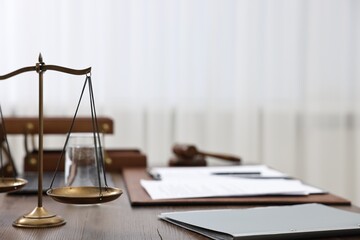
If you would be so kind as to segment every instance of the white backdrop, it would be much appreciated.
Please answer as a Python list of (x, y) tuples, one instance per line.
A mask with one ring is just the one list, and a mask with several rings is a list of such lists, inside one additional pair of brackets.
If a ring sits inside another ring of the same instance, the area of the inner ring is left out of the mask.
[[(237, 154), (243, 158), (245, 163), (265, 163), (360, 203), (359, 114), (359, 105), (360, 2), (353, 0), (272, 0), (267, 1), (193, 0), (114, 0), (52, 1), (0, 0), (0, 74), (37, 63), (37, 54), (42, 53), (46, 63), (78, 68), (91, 66), (98, 114), (111, 116), (115, 121), (116, 134), (106, 139), (106, 147), (137, 147), (146, 152), (150, 166), (165, 165), (171, 155), (170, 148), (174, 142), (194, 143), (201, 149)], [(37, 115), (37, 75), (28, 73), (0, 83), (0, 100), (6, 116)], [(45, 75), (45, 114), (49, 116), (72, 115), (84, 79), (47, 71)], [(17, 155), (21, 155), (21, 141), (14, 140)], [(84, 107), (82, 114), (89, 113)]]

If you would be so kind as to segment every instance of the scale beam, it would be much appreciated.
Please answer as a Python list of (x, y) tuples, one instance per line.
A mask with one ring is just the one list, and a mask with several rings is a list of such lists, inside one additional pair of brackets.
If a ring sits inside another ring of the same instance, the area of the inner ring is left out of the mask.
[(91, 67), (84, 69), (80, 69), (80, 70), (54, 65), (45, 65), (44, 63), (40, 63), (35, 66), (24, 67), (9, 73), (5, 75), (0, 76), (0, 80), (5, 80), (7, 79), (26, 72), (36, 71), (37, 72), (41, 71), (43, 72), (47, 70), (51, 70), (70, 74), (75, 75), (82, 75), (89, 74), (91, 71)]
[(23, 73), (32, 71), (36, 71), (36, 67), (35, 66), (25, 67), (14, 71), (2, 76), (0, 76), (0, 80), (4, 80), (20, 74)]

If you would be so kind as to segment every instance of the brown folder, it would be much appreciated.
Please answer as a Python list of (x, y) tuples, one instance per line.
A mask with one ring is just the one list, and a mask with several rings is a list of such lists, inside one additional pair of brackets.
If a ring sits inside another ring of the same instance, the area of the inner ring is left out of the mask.
[(225, 197), (203, 198), (181, 199), (152, 200), (140, 184), (140, 179), (151, 179), (144, 168), (125, 168), (123, 171), (123, 176), (126, 186), (129, 198), (132, 206), (179, 205), (262, 205), (289, 204), (312, 203), (320, 203), (330, 205), (351, 205), (350, 201), (330, 193), (322, 194), (316, 194), (305, 196), (270, 196), (248, 197)]

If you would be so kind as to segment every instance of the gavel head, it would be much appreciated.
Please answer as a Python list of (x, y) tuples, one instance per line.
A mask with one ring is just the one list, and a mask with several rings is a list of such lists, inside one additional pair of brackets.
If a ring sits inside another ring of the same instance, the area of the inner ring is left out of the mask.
[(0, 143), (4, 141), (5, 139), (5, 133), (3, 127), (3, 126), (0, 122)]
[(175, 144), (173, 147), (173, 152), (178, 156), (185, 158), (192, 158), (198, 155), (198, 151), (194, 145), (179, 144)]
[(201, 166), (205, 166), (207, 165), (205, 157), (201, 155), (197, 155), (191, 158), (183, 158), (179, 156), (174, 157), (170, 158), (169, 162), (169, 166), (179, 166), (183, 167), (190, 166), (188, 167)]

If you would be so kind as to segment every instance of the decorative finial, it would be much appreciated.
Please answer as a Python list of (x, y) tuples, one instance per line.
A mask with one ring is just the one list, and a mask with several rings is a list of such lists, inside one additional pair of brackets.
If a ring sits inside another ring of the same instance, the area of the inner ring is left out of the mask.
[(40, 64), (43, 64), (43, 59), (41, 53), (39, 53), (39, 58), (38, 59)]
[(43, 72), (46, 70), (43, 70), (43, 66), (46, 64), (43, 62), (43, 59), (41, 53), (39, 53), (38, 61), (40, 62), (36, 63), (36, 65), (35, 69), (37, 73)]

